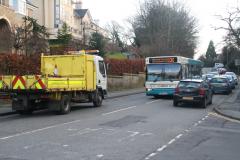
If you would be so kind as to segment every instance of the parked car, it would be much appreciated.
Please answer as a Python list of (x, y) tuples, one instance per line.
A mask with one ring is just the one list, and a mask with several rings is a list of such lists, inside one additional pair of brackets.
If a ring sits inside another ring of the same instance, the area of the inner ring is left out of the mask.
[(235, 84), (238, 85), (238, 80), (239, 80), (237, 76), (234, 72), (226, 72), (225, 75), (232, 75), (234, 78)]
[(214, 74), (204, 74), (203, 76), (202, 74), (202, 79), (208, 81), (210, 81), (214, 76)]
[(219, 75), (219, 72), (210, 72), (209, 74), (215, 75), (213, 76)]
[(231, 87), (231, 89), (235, 89), (236, 82), (235, 84), (234, 77), (231, 75), (223, 75), (223, 77), (227, 77), (229, 81), (229, 83)]
[(196, 75), (192, 76), (192, 79), (201, 79), (203, 78), (199, 75)]
[(230, 94), (232, 91), (230, 84), (230, 83), (227, 77), (221, 76), (217, 76), (213, 77), (210, 81), (210, 84), (212, 88), (214, 94), (215, 93), (225, 93)]
[(185, 80), (181, 80), (177, 86), (173, 97), (173, 104), (174, 106), (178, 106), (179, 103), (184, 102), (192, 103), (196, 103), (200, 104), (203, 108), (207, 108), (207, 104), (212, 104), (212, 97), (213, 95), (212, 90), (208, 83), (206, 81), (202, 80), (199, 80), (187, 79)]

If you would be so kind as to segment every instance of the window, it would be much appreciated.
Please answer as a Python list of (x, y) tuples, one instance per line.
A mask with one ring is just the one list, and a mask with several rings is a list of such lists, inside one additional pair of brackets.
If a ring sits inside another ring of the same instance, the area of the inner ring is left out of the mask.
[(180, 88), (199, 88), (201, 85), (202, 84), (198, 82), (186, 81), (181, 81), (178, 86)]
[(106, 77), (105, 70), (105, 66), (103, 61), (99, 61), (99, 70), (103, 77)]

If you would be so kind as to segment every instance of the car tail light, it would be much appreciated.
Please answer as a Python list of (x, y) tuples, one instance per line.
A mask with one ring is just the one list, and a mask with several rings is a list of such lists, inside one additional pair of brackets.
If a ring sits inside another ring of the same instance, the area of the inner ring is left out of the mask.
[(204, 94), (205, 96), (205, 90), (202, 88), (199, 89), (199, 94), (203, 96)]
[(180, 91), (179, 87), (176, 87), (175, 90), (175, 94), (179, 94), (180, 92)]

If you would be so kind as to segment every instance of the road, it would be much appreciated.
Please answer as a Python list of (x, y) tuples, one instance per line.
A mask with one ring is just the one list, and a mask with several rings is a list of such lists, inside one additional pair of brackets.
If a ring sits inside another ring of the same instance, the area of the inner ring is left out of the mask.
[(229, 120), (213, 113), (211, 108), (215, 105), (219, 105), (229, 96), (223, 95), (216, 95), (213, 100), (213, 104), (206, 109), (199, 108), (191, 105), (187, 105), (176, 107), (172, 107), (172, 100), (168, 98), (154, 99), (143, 94), (137, 94), (124, 97), (105, 100), (101, 108), (92, 108), (91, 104), (75, 105), (73, 110), (70, 114), (58, 116), (48, 111), (39, 111), (30, 116), (11, 115), (11, 116), (0, 117), (0, 159), (9, 160), (111, 160), (143, 160), (147, 159), (182, 160), (194, 159), (199, 160), (207, 159), (228, 160), (235, 160), (240, 158), (239, 154), (240, 142), (235, 140), (240, 139), (240, 124), (236, 121)]

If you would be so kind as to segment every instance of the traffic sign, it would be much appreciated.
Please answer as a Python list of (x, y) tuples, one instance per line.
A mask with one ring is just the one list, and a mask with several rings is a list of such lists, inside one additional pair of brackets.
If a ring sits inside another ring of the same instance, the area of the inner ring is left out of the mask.
[(240, 59), (235, 59), (235, 66), (240, 66)]

